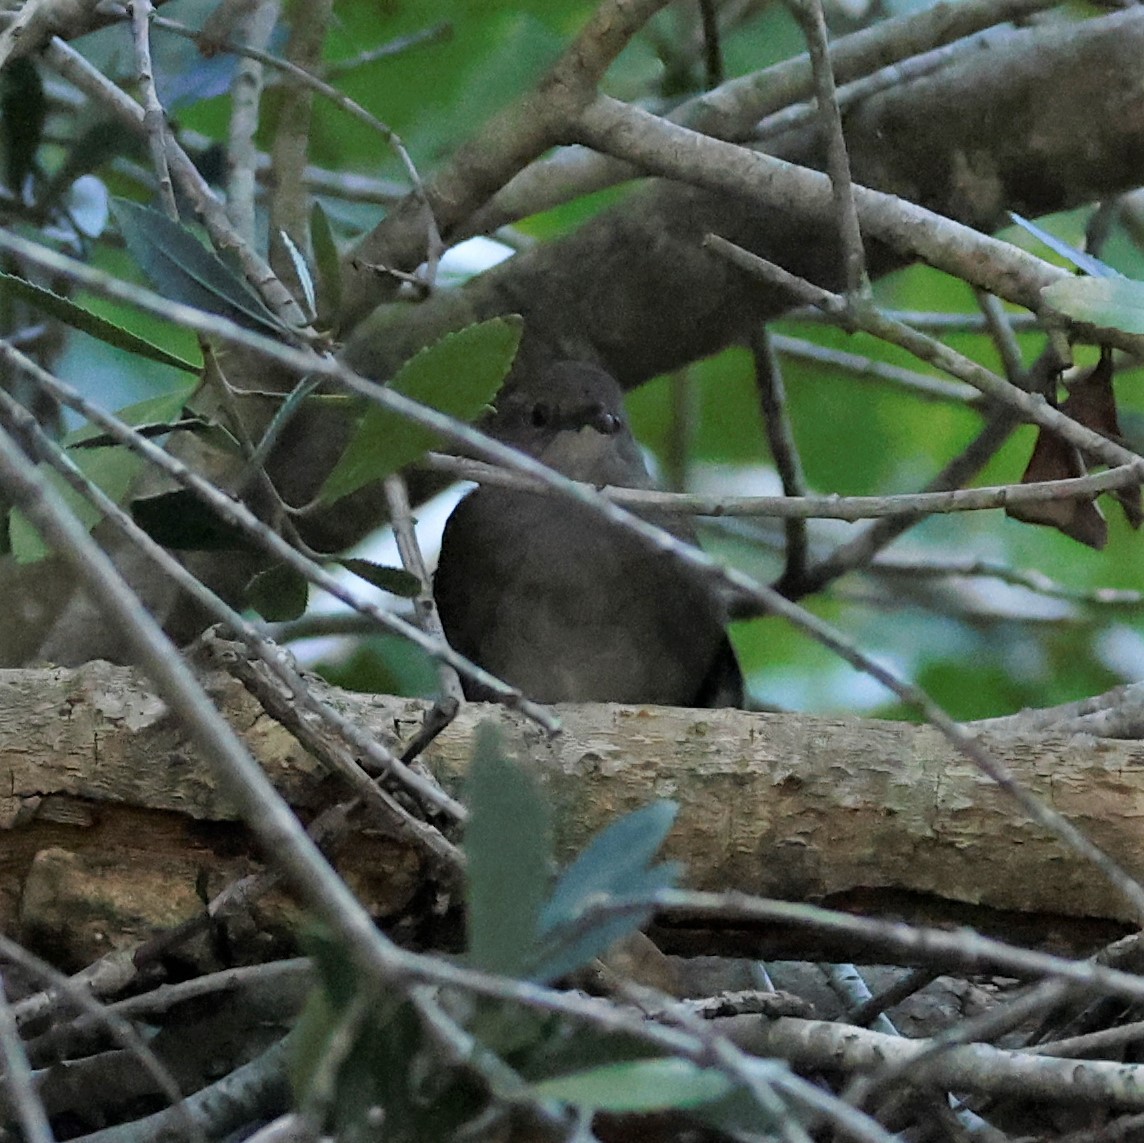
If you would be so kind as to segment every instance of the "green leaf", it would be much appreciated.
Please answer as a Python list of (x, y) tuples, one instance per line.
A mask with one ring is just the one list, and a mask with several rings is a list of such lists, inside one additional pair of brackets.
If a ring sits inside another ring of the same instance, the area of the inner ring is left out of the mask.
[(651, 918), (654, 908), (629, 908), (615, 915), (602, 915), (587, 922), (582, 915), (587, 908), (618, 899), (629, 901), (649, 900), (659, 891), (676, 886), (681, 868), (674, 862), (648, 866), (675, 820), (676, 804), (661, 801), (625, 816), (600, 832), (571, 866), (565, 871), (541, 914), (537, 961), (531, 974), (535, 979), (547, 981), (561, 977), (602, 954), (616, 941), (643, 927)]
[(345, 558), (335, 561), (370, 584), (390, 593), (405, 598), (414, 598), (420, 593), (421, 585), (416, 576), (401, 568), (389, 567), (358, 558)]
[(643, 1112), (670, 1108), (681, 1109), (695, 1107), (726, 1095), (734, 1086), (722, 1072), (696, 1065), (687, 1060), (671, 1058), (642, 1060), (608, 1065), (540, 1082), (532, 1086), (532, 1093), (539, 1101), (555, 1100), (588, 1109), (618, 1112)]
[[(546, 982), (562, 977), (602, 955), (616, 942), (645, 926), (654, 914), (654, 906), (630, 904), (622, 912), (594, 917), (590, 923), (585, 920), (573, 920), (549, 930), (539, 941), (535, 962), (529, 974), (531, 979)], [(675, 862), (656, 866), (642, 874), (630, 896), (637, 901), (649, 899), (658, 891), (674, 887), (679, 879), (680, 868)]]
[(1124, 278), (1069, 278), (1054, 283), (1041, 291), (1041, 298), (1051, 310), (1072, 320), (1095, 328), (1097, 332), (1114, 330), (1132, 334), (1144, 334), (1144, 283)]
[(250, 551), (258, 550), (241, 529), (223, 520), (215, 511), (185, 489), (134, 500), (131, 505), (132, 518), (158, 543), (173, 550), (204, 550)]
[[(149, 424), (170, 426), (181, 414), (194, 386), (188, 382), (173, 389), (116, 410), (115, 417), (127, 425), (138, 428)], [(104, 436), (103, 431), (98, 425), (88, 422), (64, 436), (64, 445), (91, 447), (96, 440)]]
[[(164, 436), (176, 431), (213, 431), (219, 427), (201, 416), (191, 416), (175, 421), (133, 425), (133, 432), (144, 439), (152, 439)], [(110, 433), (97, 432), (95, 435), (83, 438), (75, 443), (74, 448), (108, 447), (118, 443), (118, 438)]]
[[(497, 393), (516, 353), (522, 327), (519, 317), (507, 316), (476, 324), (447, 335), (415, 356), (404, 365), (388, 386), (412, 399), (466, 422), (476, 418)], [(393, 473), (441, 443), (438, 435), (385, 410), (372, 405), (366, 412), (352, 440), (322, 489), (321, 498), (328, 503)]]
[(497, 728), (487, 723), (479, 727), (467, 785), (470, 815), (464, 838), (467, 868), (468, 961), (474, 968), (510, 976), (525, 972), (529, 963), (537, 930), (537, 920), (547, 883), (550, 855), (549, 824), (546, 809), (534, 779), (523, 768), (506, 758)]
[[(84, 475), (117, 503), (126, 495), (131, 484), (143, 466), (143, 459), (123, 447), (78, 450), (66, 450), (68, 456)], [(45, 557), (49, 549), (44, 545), (37, 532), (20, 512), (12, 511), (10, 518), (9, 537), (12, 553), (18, 563), (33, 563)], [(46, 473), (48, 479), (80, 522), (89, 530), (102, 518), (100, 513), (85, 499), (67, 485), (59, 474), (47, 468)]]
[(596, 834), (576, 860), (563, 872), (539, 920), (543, 931), (575, 919), (587, 903), (605, 896), (631, 897), (637, 893), (648, 864), (662, 845), (675, 820), (678, 805), (664, 799), (625, 815)]
[(119, 349), (191, 373), (198, 373), (201, 367), (112, 322), (71, 300), (16, 276), (0, 272), (0, 287), (24, 300), (68, 325)]
[(247, 585), (244, 593), (247, 601), (265, 620), (273, 622), (286, 622), (296, 619), (304, 613), (308, 600), (309, 584), (305, 577), (289, 565), (279, 564), (255, 575)]
[(280, 334), (286, 328), (253, 290), (214, 253), (206, 248), (189, 229), (158, 211), (124, 199), (114, 199), (112, 208), (129, 250), (155, 289), (166, 297), (227, 318), (242, 326)]
[(318, 311), (328, 325), (329, 316), (338, 313), (342, 302), (342, 278), (339, 254), (327, 214), (319, 202), (315, 201), (312, 207), (310, 221), (311, 243), (316, 266)]

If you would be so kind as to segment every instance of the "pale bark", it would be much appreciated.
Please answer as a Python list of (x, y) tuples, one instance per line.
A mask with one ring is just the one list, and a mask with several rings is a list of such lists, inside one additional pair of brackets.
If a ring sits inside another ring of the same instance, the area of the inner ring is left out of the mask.
[[(436, 776), (452, 790), (461, 786), (476, 725), (488, 719), (502, 727), (509, 750), (534, 768), (548, 792), (562, 858), (572, 855), (601, 825), (656, 798), (670, 798), (681, 806), (667, 854), (683, 861), (692, 887), (832, 902), (861, 901), (863, 910), (967, 923), (1079, 948), (1121, 932), (1127, 907), (1091, 867), (1022, 817), (1009, 798), (928, 727), (856, 718), (593, 705), (559, 708), (565, 731), (554, 739), (501, 709), (472, 703), (424, 756)], [(130, 670), (93, 662), (80, 669), (0, 671), (0, 826), (5, 832), (0, 877), (0, 928), (48, 939), (66, 937), (76, 958), (135, 940), (202, 911), (196, 880), (206, 873), (211, 891), (258, 863), (212, 775), (146, 685)], [(1131, 872), (1144, 868), (1144, 743), (1077, 736), (997, 736), (988, 744), (1022, 783), (1083, 829)], [(282, 791), (305, 813), (346, 796), (234, 681), (218, 680), (213, 695)], [(393, 916), (408, 905), (425, 875), (419, 855), (394, 838), (359, 832), (338, 853), (338, 864), (378, 917)], [(416, 700), (338, 692), (330, 697), (389, 744), (416, 731), (426, 704)], [(716, 951), (719, 941), (705, 936), (699, 947)]]

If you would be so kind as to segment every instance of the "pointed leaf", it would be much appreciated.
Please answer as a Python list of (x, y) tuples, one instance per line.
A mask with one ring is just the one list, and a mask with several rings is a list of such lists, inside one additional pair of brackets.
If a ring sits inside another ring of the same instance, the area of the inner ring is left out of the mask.
[(313, 277), (304, 257), (294, 241), (286, 231), (279, 229), (279, 236), (290, 258), (296, 276), (303, 291), (307, 314), (311, 316), (316, 312), (316, 301)]
[[(390, 387), (406, 396), (466, 422), (476, 418), (497, 393), (515, 355), (522, 329), (519, 317), (508, 316), (472, 325), (450, 334), (411, 358), (390, 383)], [(322, 489), (321, 498), (327, 502), (336, 500), (373, 481), (386, 477), (441, 443), (438, 435), (373, 405), (366, 412), (352, 440)]]
[(0, 288), (19, 297), (68, 325), (119, 349), (187, 372), (199, 373), (201, 366), (184, 359), (114, 323), (71, 300), (16, 276), (0, 272)]
[(403, 598), (414, 598), (421, 592), (421, 585), (417, 577), (404, 569), (381, 565), (359, 558), (347, 558), (336, 561), (342, 566), (367, 582), (385, 591)]
[(613, 1064), (539, 1082), (532, 1086), (532, 1096), (541, 1101), (554, 1100), (593, 1110), (617, 1112), (643, 1112), (672, 1108), (678, 1109), (695, 1107), (726, 1095), (734, 1087), (726, 1075), (714, 1069), (701, 1067), (685, 1059), (672, 1058), (642, 1060)]
[[(568, 921), (545, 932), (538, 943), (538, 952), (528, 975), (532, 979), (543, 982), (556, 980), (587, 964), (594, 958), (602, 955), (617, 942), (647, 925), (654, 913), (654, 906), (649, 904), (645, 907), (630, 907), (617, 914)], [(674, 887), (679, 881), (681, 866), (677, 863), (664, 863), (644, 872), (633, 881), (633, 891), (623, 896), (638, 901), (651, 899), (658, 891)], [(615, 899), (611, 894), (595, 898), (598, 903)]]
[[(179, 417), (194, 387), (190, 384), (184, 383), (171, 390), (118, 409), (115, 413), (117, 419), (132, 427), (137, 427), (150, 423), (170, 425)], [(90, 421), (64, 436), (64, 444), (70, 447), (92, 447), (94, 441), (103, 435), (101, 429)]]
[(1073, 246), (1015, 212), (1010, 211), (1009, 216), (1013, 222), (1020, 226), (1074, 266), (1095, 278), (1117, 278), (1124, 276), (1094, 256)]
[(671, 801), (658, 801), (621, 817), (596, 834), (576, 860), (563, 872), (541, 915), (542, 930), (573, 920), (588, 901), (601, 896), (634, 896), (636, 883), (660, 848), (674, 823), (678, 807)]
[(247, 328), (280, 333), (286, 328), (252, 289), (213, 252), (207, 249), (189, 229), (158, 211), (124, 199), (114, 199), (112, 208), (126, 243), (136, 261), (155, 289), (169, 298), (227, 318)]
[(471, 815), (465, 831), (464, 846), (467, 859), (468, 961), (474, 967), (494, 973), (517, 975), (526, 969), (535, 940), (537, 918), (547, 883), (550, 852), (548, 815), (533, 776), (505, 756), (499, 732), (490, 723), (479, 727), (467, 785)]
[(284, 564), (279, 564), (255, 575), (247, 585), (244, 593), (247, 601), (265, 620), (272, 622), (286, 622), (299, 618), (305, 611), (308, 600), (309, 583), (296, 569)]
[(340, 311), (342, 299), (342, 282), (340, 257), (327, 214), (316, 200), (311, 211), (310, 223), (311, 243), (316, 266), (318, 309), (321, 316), (328, 321), (328, 316)]
[(658, 891), (675, 886), (681, 870), (676, 862), (648, 866), (675, 821), (676, 805), (663, 800), (629, 814), (600, 831), (562, 876), (541, 913), (538, 955), (530, 974), (535, 979), (547, 981), (559, 978), (606, 952), (616, 941), (645, 926), (654, 912), (652, 905), (644, 909), (626, 909), (618, 915), (582, 920), (582, 915), (589, 906), (617, 899), (635, 900), (649, 899)]
[[(143, 467), (144, 460), (124, 447), (66, 450), (68, 456), (84, 475), (117, 503), (125, 497), (132, 482)], [(37, 562), (49, 553), (33, 526), (15, 509), (10, 516), (9, 539), (13, 555), (18, 563)], [(66, 484), (59, 474), (47, 468), (47, 477), (79, 521), (89, 530), (102, 518), (98, 510)]]
[(1068, 278), (1056, 282), (1041, 290), (1041, 298), (1050, 310), (1072, 320), (1092, 327), (1097, 331), (1119, 331), (1134, 334), (1144, 333), (1144, 283), (1124, 278), (1107, 279), (1085, 278)]

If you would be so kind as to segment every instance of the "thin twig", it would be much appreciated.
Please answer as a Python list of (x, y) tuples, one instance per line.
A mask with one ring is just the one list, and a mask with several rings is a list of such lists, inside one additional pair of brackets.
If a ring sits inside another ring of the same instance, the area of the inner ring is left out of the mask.
[(1006, 378), (1011, 384), (1027, 388), (1029, 379), (1022, 354), (1006, 312), (996, 297), (976, 289), (975, 294), (987, 327), (1001, 360)]
[[(392, 474), (384, 480), (384, 490), (398, 550), (405, 570), (415, 577), (420, 587), (414, 604), (419, 626), (429, 635), (438, 640), (447, 641), (434, 601), (431, 579), (417, 538), (407, 488), (403, 477), (399, 474)], [(443, 695), (457, 705), (465, 700), (456, 669), (438, 659), (439, 680)]]
[(151, 0), (129, 0), (130, 17), (135, 48), (137, 72), (142, 95), (143, 111), (143, 126), (157, 183), (160, 203), (164, 212), (170, 219), (178, 219), (178, 212), (166, 152), (165, 139), (168, 129), (165, 112), (157, 96), (151, 60), (149, 21), (154, 12)]
[(961, 383), (947, 381), (863, 355), (772, 332), (768, 335), (773, 349), (779, 356), (814, 362), (828, 367), (833, 371), (844, 371), (856, 377), (892, 384), (923, 400), (950, 402), (958, 405), (979, 408), (985, 404), (982, 396), (970, 387)]
[(6, 993), (2, 974), (0, 974), (0, 1057), (4, 1064), (4, 1082), (26, 1143), (56, 1143), (43, 1103), (37, 1092), (33, 1072)]
[(421, 30), (399, 37), (375, 47), (364, 50), (357, 55), (335, 61), (324, 67), (323, 76), (328, 82), (342, 75), (383, 59), (393, 58), (417, 48), (450, 41), (453, 34), (453, 24), (447, 21), (442, 21)]
[[(259, 155), (255, 142), (259, 123), (264, 78), (262, 62), (246, 55), (240, 57), (231, 85), (231, 112), (228, 124), (226, 194), (227, 211), (236, 230), (247, 243), (254, 244), (256, 240), (255, 204)], [(268, 43), (276, 25), (280, 10), (279, 0), (257, 0), (253, 9), (240, 24), (249, 48), (261, 50)]]
[[(781, 480), (785, 498), (805, 498), (806, 483), (789, 415), (782, 372), (766, 328), (759, 327), (752, 333), (751, 340), (756, 386), (762, 410), (764, 425), (772, 456)], [(784, 570), (777, 586), (781, 592), (787, 584), (800, 582), (805, 574), (808, 554), (808, 540), (805, 520), (787, 518), (784, 528), (786, 543)]]
[[(1061, 814), (1028, 793), (970, 731), (954, 720), (924, 692), (864, 653), (823, 620), (738, 571), (724, 567), (699, 550), (583, 488), (531, 458), (392, 389), (367, 380), (331, 358), (286, 345), (217, 317), (206, 318), (199, 311), (108, 280), (106, 275), (90, 274), (82, 264), (0, 231), (0, 248), (28, 255), (31, 261), (56, 267), (68, 278), (101, 282), (109, 294), (121, 294), (200, 330), (208, 326), (227, 342), (243, 344), (300, 373), (321, 372), (354, 393), (439, 434), (444, 439), (482, 459), (501, 464), (538, 479), (607, 520), (640, 537), (650, 550), (676, 559), (717, 586), (783, 619), (880, 683), (920, 715), (994, 781), (1034, 819), (1100, 870), (1140, 917), (1144, 918), (1144, 888)], [(1116, 464), (1128, 463), (1144, 472), (1144, 460), (1092, 433), (1038, 399), (1014, 389), (970, 361), (973, 380), (1007, 403), (1016, 403), (1022, 415), (1062, 432), (1079, 433), (1089, 451)], [(268, 547), (316, 581), (311, 567), (280, 541)], [(2, 356), (46, 377), (49, 388), (60, 384), (25, 357), (8, 348)], [(221, 497), (224, 518), (251, 524), (248, 513)], [(218, 498), (212, 486), (190, 472), (184, 475), (188, 487), (201, 484), (203, 498)], [(436, 654), (448, 653), (457, 669), (476, 672), (475, 666), (434, 644)], [(414, 627), (409, 637), (422, 646), (434, 643)], [(300, 877), (307, 868), (301, 850), (292, 853)], [(503, 701), (517, 701), (524, 710), (526, 701), (509, 687)], [(92, 414), (101, 425), (109, 419), (96, 409)], [(147, 441), (130, 442), (134, 449), (150, 445)], [(166, 465), (171, 462), (159, 449), (154, 450)], [(546, 714), (536, 710), (538, 722)]]
[[(192, 161), (170, 132), (164, 134), (168, 165), (180, 188), (189, 197), (218, 250), (233, 252), (240, 262), (247, 278), (269, 307), (283, 322), (285, 326), (302, 337), (306, 335), (306, 318), (292, 296), (253, 247), (246, 243), (230, 224), (224, 207)], [(143, 109), (76, 51), (57, 37), (53, 37), (42, 56), (45, 63), (114, 115), (116, 119), (137, 134), (144, 136)]]
[(16, 427), (30, 446), (85, 498), (89, 499), (114, 527), (201, 606), (240, 638), (290, 693), (290, 702), (303, 712), (316, 715), (344, 739), (426, 806), (459, 822), (465, 818), (464, 808), (437, 786), (403, 764), (399, 758), (329, 704), (318, 700), (285, 653), (267, 638), (263, 627), (249, 622), (207, 588), (82, 474), (59, 446), (50, 441), (31, 414), (0, 389), (0, 422)]
[(842, 253), (847, 293), (854, 297), (869, 295), (870, 288), (850, 169), (850, 165), (827, 43), (827, 32), (821, 0), (789, 0), (789, 5), (801, 27), (807, 42), (814, 80), (818, 115), (826, 143), (827, 169), (830, 178)]
[[(1008, 505), (1092, 497), (1100, 493), (1138, 484), (1141, 470), (1137, 464), (1126, 464), (1089, 476), (1039, 482), (877, 496), (803, 495), (728, 497), (606, 486), (597, 490), (608, 501), (633, 511), (718, 518), (771, 517), (787, 520), (830, 519), (853, 521), (915, 515), (998, 509)], [(543, 492), (543, 482), (506, 469), (468, 458), (432, 453), (425, 456), (423, 464), (431, 470), (488, 485)]]

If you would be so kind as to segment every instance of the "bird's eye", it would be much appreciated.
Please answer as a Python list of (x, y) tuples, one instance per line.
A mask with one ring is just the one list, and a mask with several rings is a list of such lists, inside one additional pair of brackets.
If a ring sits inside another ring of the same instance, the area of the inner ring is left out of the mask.
[(534, 405), (531, 411), (531, 422), (534, 427), (542, 428), (548, 425), (551, 419), (551, 413), (549, 407), (543, 403), (539, 403)]

